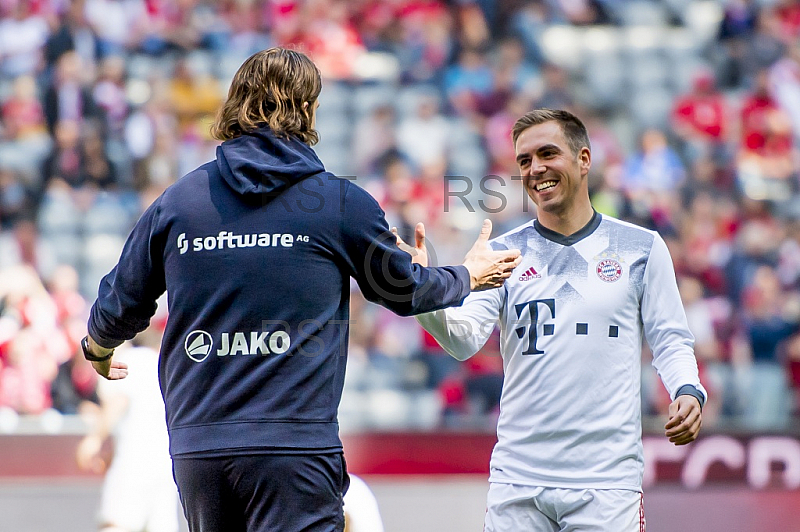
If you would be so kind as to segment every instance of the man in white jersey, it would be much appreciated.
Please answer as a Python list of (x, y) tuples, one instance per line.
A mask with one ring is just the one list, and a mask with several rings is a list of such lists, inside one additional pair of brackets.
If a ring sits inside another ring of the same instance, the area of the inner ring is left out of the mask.
[(180, 526), (178, 492), (172, 476), (172, 463), (168, 449), (168, 437), (163, 400), (159, 389), (158, 368), (160, 334), (151, 329), (137, 337), (133, 345), (127, 344), (117, 350), (115, 357), (127, 363), (131, 372), (126, 379), (118, 381), (101, 380), (98, 384), (102, 412), (89, 433), (79, 444), (77, 455), (79, 465), (85, 469), (101, 472), (107, 468), (103, 458), (103, 443), (110, 436), (114, 436), (114, 456), (104, 478), (97, 529), (101, 532), (178, 532)]
[[(461, 306), (417, 316), (418, 321), (454, 357), (463, 360), (478, 352), (499, 322), (505, 376), (498, 427), (498, 439), (492, 457), (485, 531), (605, 531), (624, 532), (645, 530), (642, 497), (643, 458), (641, 433), (640, 365), (643, 334), (653, 350), (653, 363), (672, 398), (665, 435), (676, 445), (688, 444), (698, 436), (706, 393), (700, 382), (693, 347), (667, 246), (657, 233), (596, 213), (590, 202), (587, 179), (592, 158), (588, 136), (582, 121), (567, 111), (535, 110), (517, 120), (512, 135), (518, 164), (526, 191), (537, 207), (537, 218), (491, 241), (493, 249), (521, 249), (523, 260), (503, 287), (469, 295)], [(417, 262), (427, 263), (423, 227), (418, 226), (414, 254)]]

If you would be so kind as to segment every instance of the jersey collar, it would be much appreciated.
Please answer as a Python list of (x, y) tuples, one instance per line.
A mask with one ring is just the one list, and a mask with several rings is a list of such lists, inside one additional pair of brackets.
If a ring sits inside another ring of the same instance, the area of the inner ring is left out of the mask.
[(602, 221), (602, 217), (593, 208), (593, 216), (587, 224), (576, 232), (568, 236), (566, 236), (542, 226), (536, 218), (534, 221), (534, 227), (539, 234), (543, 237), (564, 246), (571, 246), (576, 243), (589, 236), (595, 231)]

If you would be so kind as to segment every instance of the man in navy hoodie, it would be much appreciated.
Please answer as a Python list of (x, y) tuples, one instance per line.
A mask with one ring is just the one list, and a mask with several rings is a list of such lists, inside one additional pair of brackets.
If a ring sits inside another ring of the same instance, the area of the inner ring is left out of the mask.
[[(354, 277), (366, 298), (406, 316), (460, 304), (470, 291), (501, 286), (519, 262), (519, 251), (491, 251), (486, 244), (492, 226), (487, 222), (462, 266), (427, 268), (412, 264), (411, 255), (399, 249), (377, 202), (357, 185), (327, 173), (311, 147), (318, 139), (313, 120), (321, 85), (318, 69), (304, 54), (276, 47), (253, 55), (239, 68), (211, 132), (222, 141), (215, 159), (178, 180), (147, 209), (131, 233), (116, 267), (101, 281), (98, 298), (91, 310), (83, 351), (100, 375), (112, 380), (126, 377), (128, 367), (112, 358), (114, 348), (147, 327), (160, 294), (168, 292), (169, 315), (159, 361), (160, 385), (165, 402), (174, 475), (191, 531), (337, 531), (343, 529), (342, 497), (348, 483), (336, 417), (344, 380), (348, 336), (349, 278)], [(417, 249), (424, 253), (424, 227), (417, 226)]]

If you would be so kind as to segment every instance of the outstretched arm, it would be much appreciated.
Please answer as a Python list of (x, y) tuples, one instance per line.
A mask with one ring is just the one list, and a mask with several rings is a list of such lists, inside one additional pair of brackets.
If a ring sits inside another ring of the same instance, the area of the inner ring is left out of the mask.
[[(383, 213), (376, 201), (364, 191), (353, 184), (349, 184), (343, 205), (341, 225), (343, 256), (348, 272), (357, 282), (367, 300), (380, 304), (400, 315), (413, 315), (461, 304), (470, 291), (500, 285), (505, 281), (502, 274), (515, 267), (519, 252), (515, 250), (494, 251), (485, 246), (480, 251), (477, 258), (472, 258), (472, 266), (466, 260), (463, 266), (426, 267), (413, 262), (410, 256), (398, 247), (396, 237), (390, 230)], [(488, 233), (482, 239), (488, 240)], [(478, 260), (485, 259), (485, 263)]]

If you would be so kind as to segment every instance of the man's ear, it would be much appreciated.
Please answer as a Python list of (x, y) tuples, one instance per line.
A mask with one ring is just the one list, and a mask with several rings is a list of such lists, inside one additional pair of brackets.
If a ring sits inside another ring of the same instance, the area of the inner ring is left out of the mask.
[(591, 164), (591, 152), (589, 148), (583, 147), (579, 153), (579, 163), (582, 175), (588, 174)]

